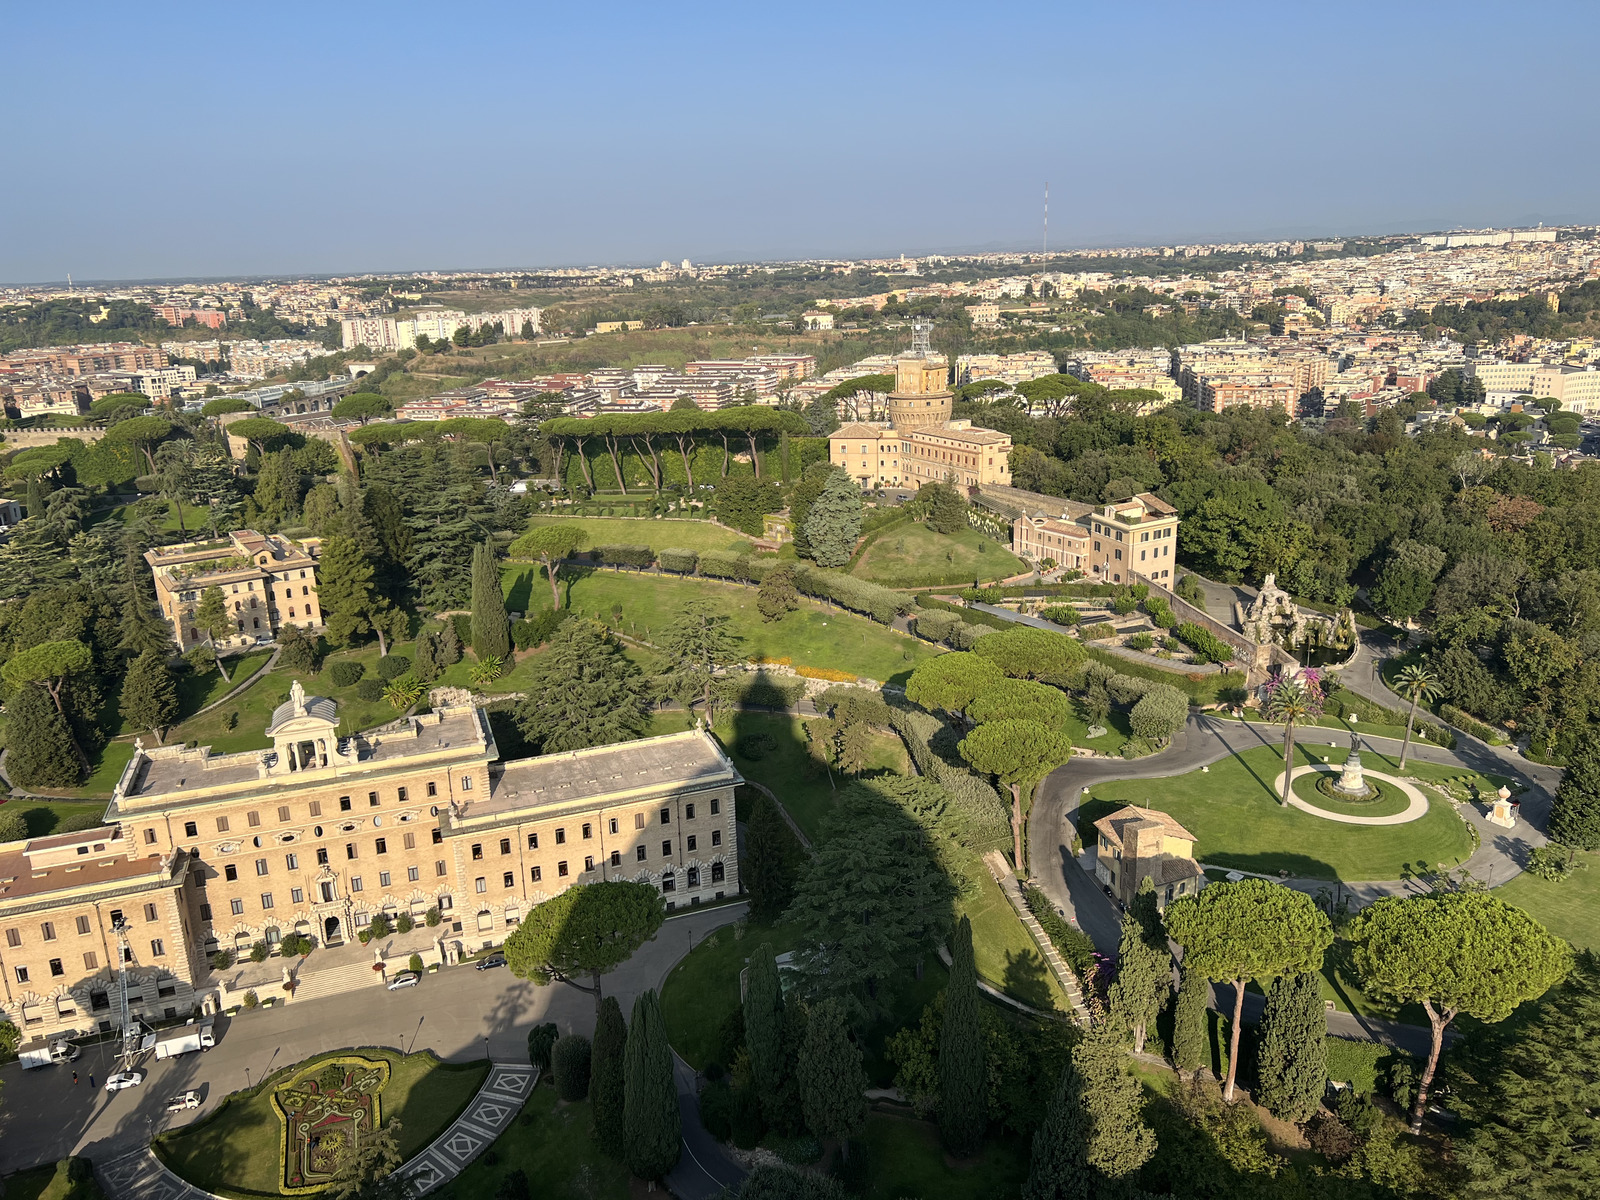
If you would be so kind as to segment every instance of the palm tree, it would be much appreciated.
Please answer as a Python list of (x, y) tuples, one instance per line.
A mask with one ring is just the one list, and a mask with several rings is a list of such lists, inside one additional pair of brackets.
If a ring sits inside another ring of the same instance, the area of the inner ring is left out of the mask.
[(1401, 771), (1405, 768), (1415, 717), (1419, 703), (1432, 700), (1440, 693), (1438, 678), (1425, 666), (1419, 663), (1412, 663), (1399, 668), (1395, 675), (1396, 690), (1410, 700), (1406, 731), (1398, 766)]
[(1284, 754), (1285, 770), (1281, 805), (1287, 806), (1290, 798), (1290, 777), (1292, 772), (1293, 738), (1295, 725), (1315, 720), (1322, 712), (1323, 694), (1319, 676), (1316, 671), (1306, 670), (1291, 678), (1280, 673), (1269, 680), (1263, 711), (1269, 721), (1285, 726)]

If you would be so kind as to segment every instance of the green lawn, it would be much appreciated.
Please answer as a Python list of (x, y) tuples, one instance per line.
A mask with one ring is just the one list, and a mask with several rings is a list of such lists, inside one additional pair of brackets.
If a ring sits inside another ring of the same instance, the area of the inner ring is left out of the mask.
[[(1445, 800), (1431, 798), (1429, 815), (1405, 825), (1372, 827), (1346, 825), (1278, 805), (1271, 787), (1282, 769), (1281, 753), (1265, 746), (1212, 763), (1210, 770), (1164, 779), (1116, 781), (1094, 787), (1078, 818), (1080, 831), (1116, 807), (1130, 803), (1165, 810), (1197, 836), (1196, 857), (1209, 864), (1272, 875), (1286, 869), (1291, 875), (1330, 880), (1394, 880), (1420, 864), (1451, 867), (1467, 859), (1475, 847), (1470, 828)], [(1324, 748), (1297, 744), (1296, 763), (1320, 762)], [(1383, 770), (1384, 756), (1372, 754), (1369, 765)]]
[(1113, 709), (1103, 723), (1108, 732), (1092, 739), (1087, 736), (1088, 724), (1075, 713), (1068, 720), (1066, 731), (1074, 746), (1090, 748), (1103, 753), (1115, 754), (1123, 743), (1133, 737), (1128, 713)]
[[(156, 1139), (155, 1149), (168, 1168), (197, 1186), (222, 1196), (280, 1195), (281, 1166), (279, 1156), (281, 1121), (271, 1104), (271, 1089), (308, 1065), (331, 1055), (322, 1055), (276, 1073), (254, 1091), (235, 1093), (211, 1116), (185, 1129)], [(400, 1151), (407, 1160), (426, 1146), (456, 1118), (477, 1091), (489, 1071), (486, 1061), (460, 1065), (443, 1063), (428, 1052), (404, 1056), (395, 1050), (363, 1048), (357, 1053), (390, 1062), (391, 1078), (380, 1094), (382, 1120), (401, 1122)]]
[(586, 531), (589, 547), (600, 545), (647, 545), (657, 552), (666, 548), (686, 549), (698, 552), (713, 550), (749, 551), (753, 546), (749, 538), (707, 521), (674, 518), (570, 517), (556, 515), (531, 517), (531, 525), (561, 524), (579, 526)]
[[(1411, 802), (1395, 785), (1380, 780), (1368, 780), (1369, 784), (1378, 788), (1380, 794), (1369, 801), (1354, 801), (1338, 799), (1329, 796), (1319, 789), (1320, 775), (1307, 774), (1294, 779), (1292, 789), (1296, 797), (1321, 810), (1341, 814), (1364, 817), (1381, 817), (1404, 812)], [(1337, 771), (1328, 771), (1327, 776), (1337, 779)]]
[(4, 1177), (3, 1184), (5, 1200), (103, 1200), (104, 1194), (91, 1173), (81, 1183), (73, 1184), (63, 1173), (58, 1179), (58, 1170), (64, 1167), (65, 1159), (62, 1163), (48, 1164)]
[(560, 1103), (553, 1087), (541, 1086), (533, 1092), (517, 1121), (455, 1179), (433, 1194), (441, 1200), (485, 1200), (496, 1195), (504, 1179), (516, 1169), (525, 1173), (535, 1196), (576, 1200), (628, 1200), (630, 1193), (628, 1169), (601, 1151), (591, 1134), (592, 1116), (589, 1102)]
[(893, 527), (873, 539), (851, 570), (852, 575), (891, 587), (906, 588), (961, 584), (970, 585), (976, 578), (986, 581), (1014, 576), (1025, 569), (1024, 564), (995, 538), (968, 527), (950, 535), (939, 534), (921, 523), (910, 523)]
[(979, 976), (1000, 988), (1009, 995), (1035, 1008), (1067, 1010), (1070, 1002), (1049, 969), (1031, 936), (984, 864), (974, 855), (968, 865), (967, 875), (976, 885), (975, 895), (958, 902), (957, 909), (971, 920), (975, 963)]
[(1579, 948), (1600, 949), (1600, 854), (1583, 853), (1578, 856), (1579, 868), (1560, 883), (1546, 882), (1526, 873), (1521, 874), (1495, 889), (1497, 895), (1531, 914), (1551, 931), (1567, 939)]
[(921, 1197), (925, 1200), (986, 1200), (990, 1197), (1018, 1195), (1028, 1174), (1029, 1143), (1016, 1136), (997, 1136), (986, 1140), (979, 1157), (953, 1167), (942, 1151), (936, 1125), (893, 1114), (873, 1113), (869, 1117), (865, 1134), (869, 1163), (862, 1195), (866, 1200), (897, 1200), (902, 1197)]
[[(731, 628), (743, 639), (742, 650), (747, 656), (789, 660), (793, 665), (837, 669), (875, 680), (902, 683), (915, 667), (936, 653), (933, 648), (862, 617), (841, 611), (829, 612), (820, 602), (804, 601), (799, 609), (772, 623), (763, 622), (755, 606), (756, 588), (692, 578), (686, 579), (635, 572), (596, 569), (561, 585), (573, 612), (613, 620), (614, 606), (621, 605), (620, 632), (648, 640), (692, 600), (704, 600), (731, 619)], [(550, 606), (550, 594), (541, 568), (530, 565), (511, 565), (502, 574), (509, 609), (538, 611)]]

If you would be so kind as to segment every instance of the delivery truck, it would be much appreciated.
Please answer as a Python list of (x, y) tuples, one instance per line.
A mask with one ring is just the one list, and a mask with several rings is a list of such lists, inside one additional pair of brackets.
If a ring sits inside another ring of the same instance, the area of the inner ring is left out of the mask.
[(49, 1065), (75, 1061), (80, 1055), (79, 1047), (63, 1038), (54, 1040), (34, 1048), (18, 1050), (18, 1058), (24, 1069), (32, 1069)]
[(190, 1052), (208, 1050), (215, 1045), (213, 1023), (209, 1021), (199, 1024), (191, 1020), (184, 1026), (156, 1042), (154, 1049), (156, 1060), (166, 1059)]

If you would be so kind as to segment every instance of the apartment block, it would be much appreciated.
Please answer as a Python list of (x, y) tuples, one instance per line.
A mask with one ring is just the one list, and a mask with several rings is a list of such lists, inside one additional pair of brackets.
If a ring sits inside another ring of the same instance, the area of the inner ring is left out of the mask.
[(212, 639), (192, 623), (206, 590), (214, 586), (221, 590), (236, 633), (216, 640), (217, 650), (247, 646), (273, 638), (286, 623), (310, 629), (322, 626), (316, 573), (319, 538), (298, 542), (280, 535), (239, 529), (220, 541), (184, 543), (150, 549), (144, 556), (152, 571), (158, 603), (181, 652)]

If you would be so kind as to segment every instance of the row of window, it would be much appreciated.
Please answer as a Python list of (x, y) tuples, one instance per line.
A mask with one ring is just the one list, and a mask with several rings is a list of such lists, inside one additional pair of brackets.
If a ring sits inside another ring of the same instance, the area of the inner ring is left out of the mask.
[[(20, 948), (23, 944), (22, 932), (19, 928), (13, 927), (5, 930), (6, 945), (11, 949)], [(57, 940), (57, 931), (55, 921), (45, 921), (40, 926), (42, 941), (49, 942)], [(75, 920), (76, 933), (80, 935), (90, 935), (93, 931), (91, 919), (86, 915), (80, 915)], [(144, 920), (154, 923), (160, 919), (157, 904), (147, 902), (143, 907)], [(110, 912), (111, 922), (113, 926), (125, 920), (123, 910), (115, 909)]]
[[(59, 958), (51, 958), (47, 964), (50, 978), (65, 976), (64, 962)], [(94, 952), (85, 952), (82, 957), (85, 971), (95, 971), (99, 969), (98, 954)], [(30, 968), (19, 964), (13, 968), (15, 980), (19, 984), (28, 984), (30, 980)], [(165, 948), (164, 939), (152, 939), (150, 945), (152, 958), (161, 958), (165, 956)], [(131, 963), (133, 959), (132, 949), (123, 950), (124, 961)]]
[[(484, 843), (472, 843), (471, 858), (476, 861), (485, 858)], [(527, 849), (540, 849), (539, 833), (535, 831), (527, 834)], [(566, 827), (557, 827), (554, 831), (555, 845), (567, 844)], [(499, 854), (508, 855), (512, 852), (511, 838), (499, 838)], [(588, 841), (594, 837), (592, 824), (584, 821), (581, 825), (581, 838)], [(663, 825), (671, 825), (671, 809), (663, 806), (659, 811), (659, 822)], [(634, 813), (634, 828), (639, 831), (646, 827), (645, 813)], [(608, 818), (608, 831), (612, 836), (620, 833), (619, 818)], [(694, 820), (696, 815), (696, 805), (692, 802), (685, 805), (684, 820)], [(710, 813), (717, 816), (720, 812), (720, 800), (714, 797), (710, 802)], [(713, 845), (721, 845), (721, 830), (713, 831)], [(688, 849), (695, 849), (696, 836), (689, 835)], [(663, 854), (671, 855), (670, 842), (663, 842)], [(638, 856), (641, 860), (646, 856), (642, 845), (638, 850)], [(614, 860), (619, 856), (613, 852)]]
[[(724, 863), (716, 862), (711, 865), (711, 882), (723, 882), (725, 877)], [(700, 886), (700, 868), (691, 866), (687, 871), (688, 887), (693, 888)], [(662, 877), (662, 891), (667, 892), (675, 890), (675, 876), (669, 869)], [(482, 895), (488, 891), (487, 877), (477, 877), (474, 882), (475, 892)], [(505, 872), (502, 877), (502, 887), (509, 890), (515, 887), (514, 872)], [(557, 863), (557, 877), (568, 877), (570, 873), (568, 861), (562, 860)], [(532, 883), (542, 883), (542, 867), (535, 866), (529, 870)], [(596, 868), (593, 856), (585, 857), (584, 872), (591, 872)], [(612, 866), (621, 866), (621, 852), (613, 852), (610, 861)], [(639, 860), (644, 860), (643, 847), (639, 847)]]
[[(224, 814), (215, 818), (216, 833), (230, 833), (230, 818)], [(248, 828), (256, 828), (262, 825), (261, 812), (252, 810), (245, 814)], [(277, 808), (277, 821), (287, 823), (293, 819), (290, 806), (282, 805)], [(185, 838), (198, 838), (198, 822), (190, 820), (184, 823)], [(308, 803), (308, 815), (314, 819), (323, 815), (321, 800)], [(343, 796), (338, 798), (338, 811), (349, 812), (353, 810), (352, 796)], [(408, 788), (403, 786), (396, 789), (396, 802), (403, 805), (409, 802)], [(158, 836), (156, 829), (147, 828), (144, 833), (145, 844), (157, 844)], [(367, 794), (369, 808), (380, 806), (381, 800), (378, 792), (370, 790)], [(438, 796), (438, 784), (434, 781), (428, 781), (425, 786), (427, 797)], [(460, 782), (462, 790), (471, 791), (473, 787), (472, 776), (463, 776)]]

